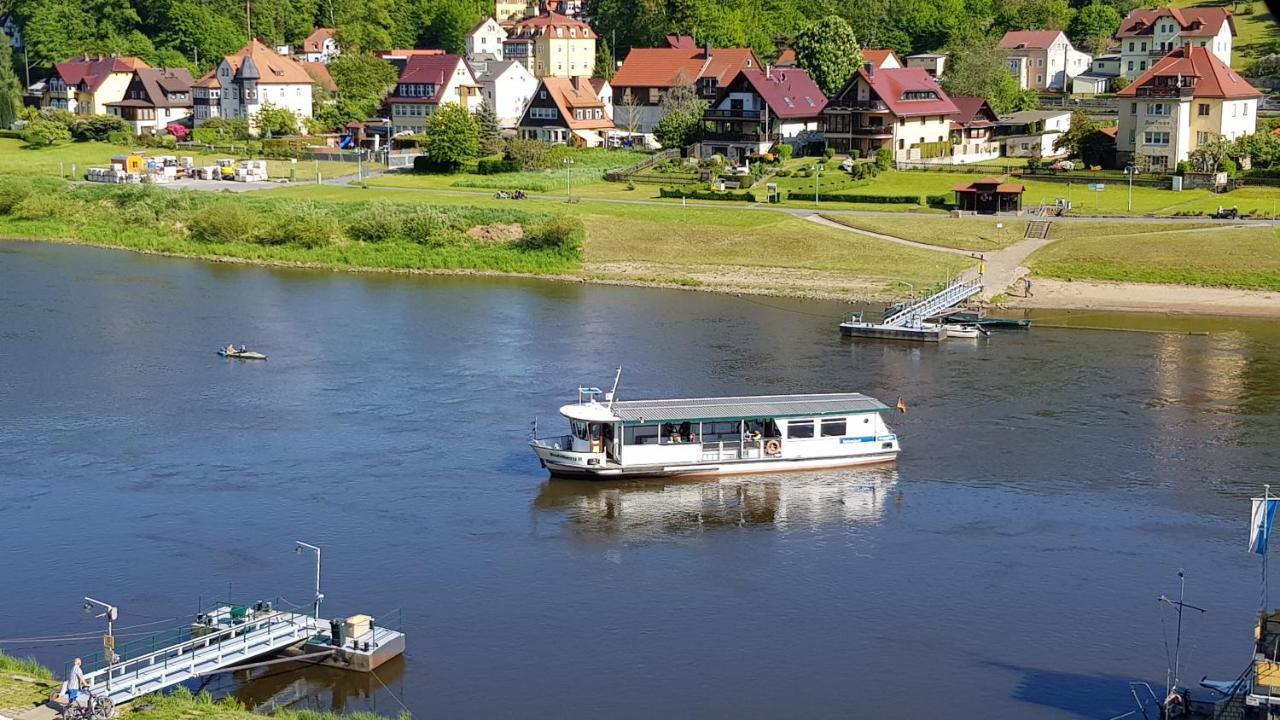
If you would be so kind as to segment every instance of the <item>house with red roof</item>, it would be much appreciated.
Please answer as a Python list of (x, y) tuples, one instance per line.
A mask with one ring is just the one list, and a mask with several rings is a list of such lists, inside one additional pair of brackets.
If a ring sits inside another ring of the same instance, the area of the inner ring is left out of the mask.
[(698, 47), (687, 38), (681, 40), (677, 37), (675, 47), (659, 48), (632, 48), (611, 82), (617, 127), (633, 132), (648, 133), (654, 129), (663, 116), (661, 101), (664, 94), (675, 87), (693, 85), (701, 98), (709, 102), (716, 100), (722, 86), (730, 82), (741, 70), (763, 68), (759, 59), (751, 49)]
[(1022, 89), (1067, 91), (1070, 87), (1072, 78), (1089, 71), (1092, 60), (1091, 56), (1075, 49), (1065, 34), (1059, 30), (1036, 31), (1032, 30), (1007, 31), (999, 43), (999, 47), (1007, 53), (1010, 70), (1018, 80)]
[(123, 99), (137, 69), (149, 67), (147, 63), (136, 57), (104, 56), (86, 56), (55, 64), (55, 71), (50, 77), (41, 101), (42, 107), (49, 107), (84, 115), (107, 114), (107, 104)]
[[(863, 64), (870, 63), (874, 65), (876, 69), (888, 69), (905, 67), (902, 60), (892, 49), (862, 48)], [(783, 50), (778, 56), (774, 63), (774, 67), (796, 67), (796, 59), (794, 50), (788, 48)]]
[(1135, 9), (1125, 18), (1115, 36), (1120, 44), (1122, 74), (1131, 81), (1144, 73), (1172, 50), (1187, 47), (1206, 48), (1230, 68), (1233, 41), (1236, 31), (1231, 11), (1221, 7), (1206, 7), (1184, 8), (1165, 7), (1154, 9)]
[(393, 136), (407, 133), (420, 134), (424, 132), (427, 120), (442, 103), (457, 103), (473, 112), (482, 102), (481, 88), (467, 63), (458, 55), (446, 54), (442, 55), (417, 55), (410, 57), (397, 81), (396, 88), (387, 100), (391, 113), (391, 131)]
[(303, 42), (302, 60), (309, 62), (315, 62), (327, 64), (339, 55), (340, 51), (337, 40), (337, 30), (333, 28), (316, 28)]
[(768, 152), (782, 144), (791, 145), (800, 155), (806, 148), (821, 152), (822, 144), (819, 129), (822, 111), (828, 102), (806, 70), (773, 67), (742, 69), (720, 92), (715, 101), (703, 114), (708, 127), (697, 153), (703, 159), (717, 154), (735, 163), (747, 157)]
[(1142, 169), (1154, 171), (1171, 170), (1203, 144), (1218, 136), (1231, 140), (1256, 132), (1258, 104), (1261, 94), (1225, 63), (1208, 46), (1174, 49), (1131, 84), (1116, 94), (1120, 102), (1117, 141), (1117, 159), (1119, 163), (1134, 162)]
[(822, 127), (828, 147), (839, 153), (858, 153), (863, 157), (871, 157), (881, 148), (891, 148), (895, 162), (929, 162), (949, 156), (951, 119), (960, 110), (924, 68), (896, 68), (880, 70), (864, 65), (828, 103), (823, 112)]
[(193, 102), (192, 95), (193, 77), (186, 68), (138, 68), (122, 99), (107, 104), (109, 113), (125, 120), (131, 127), (135, 135), (162, 133), (169, 124), (189, 117), (192, 113)]
[(964, 164), (986, 161), (998, 158), (1001, 152), (1001, 147), (994, 133), (999, 118), (985, 98), (952, 96), (951, 100), (956, 105), (958, 112), (950, 116), (950, 133), (951, 151), (944, 161), (950, 164)]
[[(610, 131), (614, 129), (614, 124), (608, 113), (608, 107), (598, 94), (597, 84), (586, 78), (578, 77), (566, 78), (548, 77), (542, 79), (519, 122), (518, 131), (521, 138), (577, 147), (599, 147), (605, 144)], [(608, 85), (600, 84), (602, 89)]]
[(251, 132), (257, 132), (252, 126), (253, 118), (267, 105), (289, 110), (301, 120), (312, 116), (312, 94), (314, 81), (301, 62), (279, 54), (255, 38), (235, 54), (225, 56), (215, 68), (197, 80), (193, 87), (194, 122), (197, 126), (211, 117), (238, 118), (250, 120)]

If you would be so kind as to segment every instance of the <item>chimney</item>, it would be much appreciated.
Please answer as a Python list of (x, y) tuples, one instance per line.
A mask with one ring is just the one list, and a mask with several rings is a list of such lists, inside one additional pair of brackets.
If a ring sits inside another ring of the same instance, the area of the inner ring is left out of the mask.
[(765, 73), (766, 79), (770, 79), (772, 78), (771, 71), (771, 65), (767, 64), (766, 63)]
[(710, 42), (706, 42), (704, 50), (704, 54), (705, 58), (710, 59), (712, 56), (712, 46)]
[(873, 62), (869, 62), (864, 63), (864, 68), (866, 72), (869, 77), (874, 77), (875, 73), (875, 66)]
[(581, 76), (574, 75), (571, 79), (571, 83), (576, 91), (581, 91)]

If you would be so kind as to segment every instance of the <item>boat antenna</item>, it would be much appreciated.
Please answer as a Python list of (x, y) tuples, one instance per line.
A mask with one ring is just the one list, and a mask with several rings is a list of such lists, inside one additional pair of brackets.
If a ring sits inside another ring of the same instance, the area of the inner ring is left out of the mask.
[(1180, 592), (1178, 601), (1173, 601), (1165, 595), (1158, 596), (1157, 601), (1168, 604), (1176, 609), (1177, 615), (1177, 627), (1175, 645), (1175, 654), (1172, 668), (1167, 668), (1166, 689), (1166, 697), (1172, 694), (1179, 684), (1180, 649), (1182, 625), (1182, 618), (1184, 609), (1196, 610), (1202, 614), (1207, 611), (1203, 608), (1185, 603), (1185, 576), (1184, 571), (1180, 569), (1178, 575), (1180, 582)]
[(622, 370), (622, 366), (619, 366), (616, 371), (615, 380), (610, 394), (608, 400), (608, 406), (609, 410), (612, 410), (613, 403), (615, 398)]

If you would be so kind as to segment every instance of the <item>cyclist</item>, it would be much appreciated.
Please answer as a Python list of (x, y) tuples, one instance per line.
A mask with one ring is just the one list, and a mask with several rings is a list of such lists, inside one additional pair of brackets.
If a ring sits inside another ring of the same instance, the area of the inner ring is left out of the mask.
[(67, 685), (67, 692), (70, 704), (75, 705), (81, 688), (87, 684), (81, 667), (82, 663), (82, 659), (77, 656), (74, 660), (72, 668), (66, 681)]

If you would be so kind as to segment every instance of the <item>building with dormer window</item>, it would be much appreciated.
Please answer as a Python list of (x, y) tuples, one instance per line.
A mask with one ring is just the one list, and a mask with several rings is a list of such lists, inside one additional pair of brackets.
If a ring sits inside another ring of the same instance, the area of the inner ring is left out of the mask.
[(720, 92), (715, 102), (703, 113), (707, 128), (698, 153), (704, 158), (719, 155), (735, 162), (747, 157), (765, 153), (782, 144), (791, 145), (799, 154), (808, 149), (820, 152), (822, 147), (819, 125), (827, 100), (806, 71), (798, 68), (775, 68), (767, 67), (741, 70)]
[(553, 12), (545, 12), (536, 16), (519, 21), (511, 27), (503, 44), (502, 59), (519, 61), (539, 79), (547, 77), (578, 77), (589, 78), (593, 73), (596, 56), (596, 33), (587, 23), (572, 17)]
[(50, 76), (41, 100), (42, 106), (84, 115), (107, 114), (107, 104), (122, 99), (137, 69), (148, 67), (147, 63), (135, 57), (104, 56), (100, 55), (77, 58), (56, 64), (54, 73)]
[(609, 131), (615, 127), (609, 116), (607, 104), (600, 99), (595, 83), (584, 77), (567, 78), (543, 78), (518, 124), (518, 130), (521, 138), (580, 147), (598, 147), (604, 144)]
[(1236, 32), (1230, 11), (1220, 7), (1175, 8), (1168, 7), (1155, 9), (1135, 9), (1126, 17), (1116, 35), (1120, 48), (1121, 59), (1120, 72), (1131, 82), (1154, 66), (1166, 55), (1173, 50), (1186, 47), (1206, 48), (1227, 66), (1231, 66), (1232, 43)]
[(162, 133), (169, 124), (191, 116), (193, 104), (193, 79), (187, 68), (138, 68), (135, 73), (121, 100), (106, 104), (109, 113), (125, 120), (136, 135)]
[(201, 78), (193, 89), (194, 117), (197, 126), (211, 117), (249, 119), (251, 132), (255, 132), (251, 122), (266, 104), (287, 109), (300, 119), (312, 117), (312, 101), (313, 79), (299, 62), (280, 55), (256, 39), (236, 53), (225, 57), (212, 71)]
[(442, 103), (458, 103), (473, 113), (482, 101), (482, 89), (465, 61), (458, 55), (427, 55), (410, 57), (400, 76), (395, 90), (387, 101), (391, 111), (392, 134), (424, 133), (427, 120)]
[(879, 70), (872, 65), (864, 65), (839, 92), (829, 99), (823, 114), (823, 129), (827, 145), (840, 153), (858, 152), (862, 157), (872, 157), (881, 148), (891, 148), (895, 162), (925, 162), (949, 156), (951, 149), (951, 118), (961, 112), (926, 69), (913, 67)]

